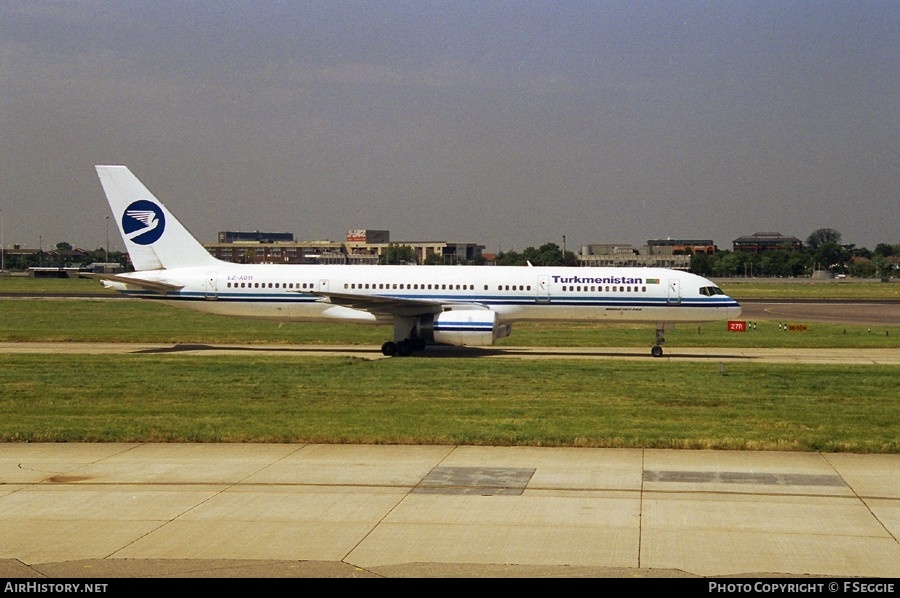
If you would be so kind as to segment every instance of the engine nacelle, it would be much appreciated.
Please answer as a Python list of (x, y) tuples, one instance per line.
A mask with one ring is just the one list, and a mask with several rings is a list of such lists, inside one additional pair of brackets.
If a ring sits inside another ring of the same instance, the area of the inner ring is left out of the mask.
[(512, 325), (500, 323), (497, 313), (492, 310), (484, 309), (458, 309), (421, 317), (418, 326), (418, 334), (423, 340), (439, 344), (458, 346), (488, 346), (493, 344), (497, 339), (509, 336)]

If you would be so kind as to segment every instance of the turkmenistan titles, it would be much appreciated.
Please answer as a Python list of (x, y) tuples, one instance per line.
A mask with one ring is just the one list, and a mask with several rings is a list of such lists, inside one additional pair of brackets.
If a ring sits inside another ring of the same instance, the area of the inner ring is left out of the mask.
[[(566, 276), (552, 275), (553, 282), (560, 284), (627, 284), (636, 285), (645, 284), (644, 279), (640, 278), (611, 276), (603, 277), (571, 276)], [(646, 283), (653, 283), (658, 284), (658, 279), (648, 279)]]

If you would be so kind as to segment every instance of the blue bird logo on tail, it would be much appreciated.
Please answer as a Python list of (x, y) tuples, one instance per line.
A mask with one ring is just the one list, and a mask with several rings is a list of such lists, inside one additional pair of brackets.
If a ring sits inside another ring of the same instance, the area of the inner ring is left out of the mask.
[(122, 216), (122, 228), (128, 240), (140, 245), (149, 245), (159, 240), (165, 230), (165, 217), (159, 205), (148, 200), (138, 200), (129, 205)]

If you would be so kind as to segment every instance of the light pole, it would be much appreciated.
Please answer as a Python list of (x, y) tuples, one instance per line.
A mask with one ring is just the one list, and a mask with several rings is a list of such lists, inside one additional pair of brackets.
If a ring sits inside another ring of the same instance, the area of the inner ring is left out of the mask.
[(5, 272), (5, 247), (3, 237), (3, 219), (2, 210), (0, 210), (0, 272)]

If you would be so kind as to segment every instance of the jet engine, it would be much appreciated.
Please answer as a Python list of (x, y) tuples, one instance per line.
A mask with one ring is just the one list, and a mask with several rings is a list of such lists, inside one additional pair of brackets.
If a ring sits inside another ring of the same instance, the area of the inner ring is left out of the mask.
[(436, 314), (432, 314), (421, 316), (418, 325), (418, 337), (426, 341), (440, 344), (458, 346), (488, 346), (493, 344), (497, 339), (509, 336), (511, 329), (511, 324), (500, 324), (497, 312), (487, 309), (453, 309)]

